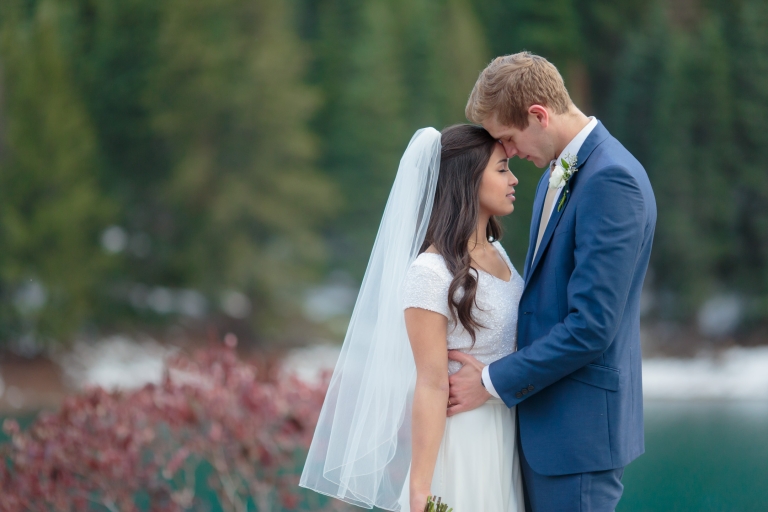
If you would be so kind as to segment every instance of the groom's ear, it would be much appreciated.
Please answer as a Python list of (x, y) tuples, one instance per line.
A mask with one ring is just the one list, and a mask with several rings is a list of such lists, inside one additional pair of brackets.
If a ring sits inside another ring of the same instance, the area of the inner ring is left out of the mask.
[(550, 115), (547, 109), (541, 105), (535, 104), (528, 107), (529, 122), (535, 122), (539, 124), (541, 128), (547, 128), (549, 124), (550, 120)]

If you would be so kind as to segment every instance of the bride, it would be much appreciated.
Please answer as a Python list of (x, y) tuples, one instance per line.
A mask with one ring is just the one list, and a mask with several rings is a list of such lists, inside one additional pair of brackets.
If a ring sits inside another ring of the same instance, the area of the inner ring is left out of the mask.
[(449, 401), (449, 376), (461, 368), (458, 362), (448, 360), (448, 349), (469, 353), (486, 365), (516, 350), (517, 309), (524, 283), (500, 244), (501, 228), (496, 218), (514, 211), (514, 188), (518, 182), (509, 169), (504, 148), (481, 127), (457, 124), (440, 133), (431, 128), (419, 130), (413, 137), (401, 161), (347, 333), (314, 436), (300, 482), (302, 486), (365, 508), (423, 512), (429, 495), (438, 496), (457, 512), (520, 512), (524, 510), (522, 485), (517, 453), (515, 411), (495, 397), (473, 410), (446, 418)]

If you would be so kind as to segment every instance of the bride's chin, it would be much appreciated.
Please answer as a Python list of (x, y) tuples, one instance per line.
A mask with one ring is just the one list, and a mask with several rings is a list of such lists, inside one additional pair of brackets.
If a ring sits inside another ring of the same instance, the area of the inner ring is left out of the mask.
[(481, 208), (483, 211), (491, 216), (498, 217), (502, 217), (511, 214), (514, 210), (514, 204), (511, 203), (506, 205), (498, 204), (493, 208)]

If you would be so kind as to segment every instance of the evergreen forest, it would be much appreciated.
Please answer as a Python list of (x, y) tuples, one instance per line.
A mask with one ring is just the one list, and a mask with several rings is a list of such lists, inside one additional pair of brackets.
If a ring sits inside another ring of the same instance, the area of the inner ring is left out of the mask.
[[(302, 315), (301, 302), (307, 288), (332, 279), (361, 280), (401, 154), (416, 128), (465, 122), (464, 105), (478, 74), (494, 56), (528, 50), (543, 55), (559, 67), (577, 107), (598, 118), (645, 165), (656, 193), (659, 217), (647, 287), (649, 300), (644, 320), (694, 326), (708, 303), (738, 305), (741, 331), (763, 330), (768, 324), (768, 4), (763, 0), (515, 0), (1, 0), (0, 5), (0, 346), (41, 347), (117, 330), (223, 325), (257, 341), (300, 338), (317, 328)], [(515, 214), (505, 219), (504, 246), (519, 269), (526, 253), (533, 192), (542, 170), (515, 159), (510, 164), (519, 181)]]

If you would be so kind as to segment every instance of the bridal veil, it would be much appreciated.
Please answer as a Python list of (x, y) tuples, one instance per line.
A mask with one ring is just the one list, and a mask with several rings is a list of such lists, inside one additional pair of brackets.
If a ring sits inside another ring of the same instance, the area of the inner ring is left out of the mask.
[(401, 160), (392, 190), (389, 197), (341, 351), (318, 422), (299, 485), (365, 508), (398, 509), (398, 501), (409, 470), (411, 451), (411, 408), (416, 370), (406, 330), (401, 302), (402, 284), (409, 266), (417, 256), (425, 237), (431, 213), (440, 165), (441, 134), (433, 128), (424, 128), (414, 134)]

